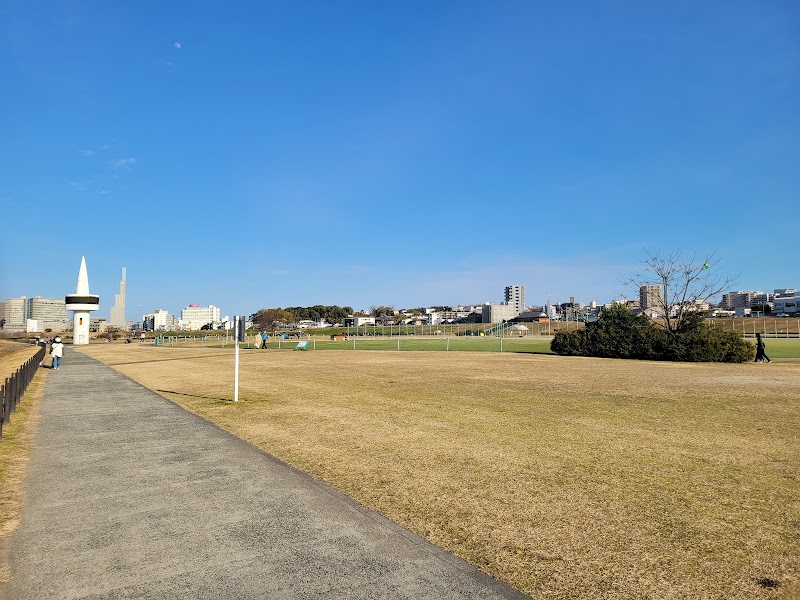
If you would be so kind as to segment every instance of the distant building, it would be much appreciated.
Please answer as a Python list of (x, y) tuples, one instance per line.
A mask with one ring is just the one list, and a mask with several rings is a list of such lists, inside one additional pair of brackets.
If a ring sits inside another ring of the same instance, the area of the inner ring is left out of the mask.
[(106, 318), (100, 317), (90, 317), (89, 331), (93, 333), (103, 333), (107, 328), (107, 322)]
[(29, 299), (30, 308), (29, 313), (29, 319), (36, 320), (42, 332), (48, 329), (52, 331), (64, 331), (67, 327), (67, 314), (65, 301), (63, 298), (57, 299), (43, 298), (38, 296)]
[(639, 295), (640, 293), (639, 305), (642, 310), (644, 310), (661, 307), (662, 303), (661, 286), (656, 284), (640, 285)]
[(180, 327), (184, 329), (194, 330), (198, 330), (205, 325), (211, 324), (220, 323), (220, 309), (212, 304), (207, 307), (201, 307), (197, 304), (191, 304), (187, 307), (182, 309), (180, 319)]
[(7, 299), (5, 303), (5, 329), (15, 331), (28, 331), (35, 332), (50, 329), (54, 331), (65, 331), (67, 324), (67, 319), (65, 303), (64, 299), (51, 299), (38, 296), (30, 298), (24, 296), (19, 298)]
[(516, 306), (504, 303), (499, 304), (485, 303), (482, 308), (482, 323), (499, 323), (513, 319), (522, 313), (517, 311)]
[(30, 307), (27, 297), (23, 296), (19, 298), (11, 298), (6, 300), (5, 305), (5, 329), (15, 331), (24, 331), (26, 327), (26, 322), (30, 315), (29, 311)]
[(482, 323), (499, 323), (504, 321), (508, 321), (515, 318), (525, 310), (525, 287), (521, 285), (510, 285), (505, 287), (504, 292), (505, 301), (502, 303), (486, 303), (481, 307)]
[(739, 307), (750, 308), (754, 304), (760, 304), (770, 301), (769, 295), (759, 291), (732, 291), (722, 295), (721, 307), (725, 308), (729, 310)]
[(773, 314), (784, 314), (794, 316), (800, 315), (800, 310), (797, 309), (800, 305), (800, 296), (795, 291), (795, 295), (791, 296), (781, 296), (780, 298), (776, 297), (774, 301)]
[(353, 319), (353, 326), (357, 327), (362, 326), (371, 325), (375, 325), (375, 317), (355, 316)]
[(142, 316), (142, 328), (146, 331), (171, 331), (175, 329), (176, 323), (175, 317), (165, 310), (161, 309), (156, 309), (153, 313)]
[(510, 285), (505, 287), (504, 293), (505, 303), (506, 303), (514, 307), (518, 314), (522, 313), (525, 309), (525, 286), (521, 285)]
[(478, 306), (455, 306), (448, 310), (443, 310), (438, 313), (441, 322), (447, 322), (447, 323), (466, 318), (473, 313), (481, 314), (482, 308), (479, 304)]
[(125, 315), (126, 309), (126, 268), (122, 266), (122, 275), (120, 283), (120, 291), (115, 296), (114, 306), (110, 310), (110, 315), (107, 323), (120, 329), (126, 329), (128, 324), (127, 323)]

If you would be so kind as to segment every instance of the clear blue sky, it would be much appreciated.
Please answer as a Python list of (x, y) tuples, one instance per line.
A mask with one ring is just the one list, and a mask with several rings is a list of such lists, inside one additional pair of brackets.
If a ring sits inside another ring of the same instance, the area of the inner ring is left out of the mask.
[(724, 275), (738, 275), (741, 289), (800, 287), (800, 3), (791, 1), (615, 2), (375, 2), (45, 1), (7, 0), (0, 3), (0, 202), (2, 209), (0, 296), (60, 296), (74, 290), (80, 258), (86, 255), (92, 292), (101, 294), (101, 316), (108, 316), (123, 264), (128, 270), (128, 319), (162, 307), (174, 312), (190, 303), (215, 304), (226, 314), (249, 314), (262, 307), (318, 304), (411, 306), (499, 301), (506, 283), (525, 284), (529, 303), (569, 298), (605, 302), (627, 291), (620, 283), (644, 252), (718, 253)]

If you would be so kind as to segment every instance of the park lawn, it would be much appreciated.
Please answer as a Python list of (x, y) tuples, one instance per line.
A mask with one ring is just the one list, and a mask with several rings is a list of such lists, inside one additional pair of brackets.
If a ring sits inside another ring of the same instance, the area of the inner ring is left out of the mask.
[[(363, 337), (351, 338), (346, 341), (332, 341), (328, 339), (310, 340), (308, 348), (319, 350), (372, 350), (407, 351), (452, 351), (501, 352), (501, 342), (499, 338), (473, 337), (443, 338), (421, 338), (400, 336), (393, 338), (379, 338)], [(507, 338), (502, 340), (502, 351), (507, 352), (550, 353), (550, 338)], [(271, 339), (268, 343), (268, 349), (293, 349), (299, 340), (278, 340)]]
[(578, 358), (509, 353), (424, 352), (241, 352), (240, 403), (231, 403), (233, 354), (231, 350), (162, 348), (108, 344), (81, 348), (124, 374), (312, 475), (534, 597), (565, 598), (645, 597), (770, 598), (799, 594), (800, 556), (800, 367), (796, 364), (686, 364)]
[[(398, 341), (400, 351), (500, 352), (500, 339), (493, 337), (468, 336), (456, 337), (401, 337), (387, 338), (361, 336), (343, 341), (335, 341), (325, 338), (310, 339), (308, 349), (325, 350), (377, 350), (398, 351)], [(502, 345), (502, 352), (553, 354), (550, 349), (551, 337), (518, 337), (503, 338)], [(767, 353), (771, 359), (800, 359), (800, 338), (765, 338)], [(272, 337), (268, 343), (268, 349), (293, 350), (298, 343), (298, 339), (278, 340)], [(224, 347), (232, 348), (232, 340), (223, 345), (213, 340), (201, 345), (198, 340), (187, 345), (197, 347), (204, 346), (220, 348)], [(249, 344), (243, 344), (241, 349), (252, 349)], [(184, 341), (179, 341), (175, 347), (184, 346)], [(755, 344), (755, 340), (749, 339), (751, 343)]]
[(763, 338), (766, 345), (766, 352), (770, 359), (800, 359), (800, 339), (796, 338)]

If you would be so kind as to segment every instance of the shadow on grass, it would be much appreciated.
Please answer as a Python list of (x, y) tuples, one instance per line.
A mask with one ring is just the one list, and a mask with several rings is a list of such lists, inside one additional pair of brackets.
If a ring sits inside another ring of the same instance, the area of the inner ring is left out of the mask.
[(170, 394), (187, 397), (206, 399), (228, 403), (233, 402), (229, 399), (225, 398), (204, 396), (199, 395), (180, 392), (169, 390), (156, 389), (155, 391), (159, 393), (163, 393)]
[(111, 362), (105, 363), (111, 366), (128, 365), (132, 365), (158, 362), (179, 361), (183, 361), (197, 359), (219, 358), (219, 355), (199, 355), (195, 356), (186, 356), (173, 358), (169, 358), (146, 360), (140, 360), (124, 362)]

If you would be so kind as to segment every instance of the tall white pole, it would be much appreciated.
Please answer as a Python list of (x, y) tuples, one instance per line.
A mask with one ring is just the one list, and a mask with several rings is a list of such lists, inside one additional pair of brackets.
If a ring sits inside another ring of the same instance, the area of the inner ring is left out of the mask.
[(234, 374), (235, 378), (234, 385), (234, 402), (238, 402), (239, 382), (239, 346), (238, 337), (236, 337), (235, 346), (235, 370)]

